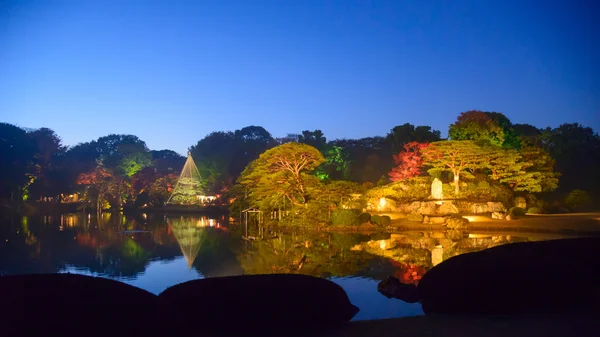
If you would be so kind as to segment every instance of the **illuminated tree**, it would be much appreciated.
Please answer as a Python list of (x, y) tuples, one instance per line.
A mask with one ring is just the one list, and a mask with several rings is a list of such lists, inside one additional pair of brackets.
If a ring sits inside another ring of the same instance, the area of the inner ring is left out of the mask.
[(404, 145), (404, 150), (398, 154), (393, 156), (396, 165), (389, 174), (390, 181), (394, 182), (414, 177), (421, 175), (421, 169), (423, 165), (423, 157), (421, 151), (424, 148), (429, 145), (426, 143), (411, 142)]
[(315, 148), (306, 144), (294, 143), (287, 143), (266, 151), (246, 168), (238, 180), (239, 184), (246, 188), (249, 196), (254, 204), (262, 203), (265, 208), (264, 201), (272, 203), (284, 197), (293, 204), (302, 206), (307, 203), (310, 190), (314, 184), (318, 184), (318, 179), (309, 174), (324, 161), (322, 154)]
[(455, 187), (455, 194), (458, 195), (460, 191), (460, 175), (471, 175), (472, 172), (485, 166), (488, 161), (483, 157), (484, 153), (481, 148), (472, 141), (441, 141), (432, 143), (428, 146), (421, 149), (421, 151), (425, 160), (425, 164), (432, 167), (428, 172), (431, 174), (436, 172), (447, 171), (452, 173)]
[[(114, 175), (106, 168), (98, 165), (93, 171), (86, 173), (82, 173), (77, 177), (77, 185), (84, 185), (86, 189), (85, 197), (91, 200), (95, 199), (96, 203), (96, 209), (101, 210), (102, 201), (106, 200), (106, 196), (114, 179)], [(92, 189), (96, 193), (91, 193), (90, 189)]]
[(150, 152), (136, 152), (129, 154), (125, 155), (121, 160), (119, 166), (120, 170), (128, 177), (132, 177), (135, 173), (146, 167), (150, 166), (152, 162), (152, 158)]
[(316, 171), (316, 175), (322, 180), (328, 179), (337, 180), (342, 179), (346, 179), (348, 175), (348, 170), (349, 166), (348, 155), (344, 149), (338, 146), (329, 146), (329, 148), (325, 154), (325, 162), (318, 167)]

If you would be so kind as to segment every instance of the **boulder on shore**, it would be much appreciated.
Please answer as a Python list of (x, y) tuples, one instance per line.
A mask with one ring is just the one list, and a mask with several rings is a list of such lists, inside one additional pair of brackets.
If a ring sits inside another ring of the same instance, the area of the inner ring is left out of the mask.
[[(417, 294), (426, 314), (438, 313), (451, 314), (513, 314), (588, 311), (600, 310), (600, 258), (600, 238), (579, 238), (545, 241), (516, 243), (494, 247), (483, 251), (455, 256), (439, 264), (426, 273), (417, 286)], [(390, 280), (381, 283), (379, 291), (387, 296), (414, 302), (414, 292), (409, 287), (400, 287)], [(392, 291), (399, 288), (397, 294)]]

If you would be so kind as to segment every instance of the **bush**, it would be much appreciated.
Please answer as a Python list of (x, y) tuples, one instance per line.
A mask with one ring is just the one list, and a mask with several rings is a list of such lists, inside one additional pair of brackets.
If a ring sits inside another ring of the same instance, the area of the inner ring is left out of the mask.
[(353, 209), (339, 209), (334, 211), (332, 215), (332, 219), (333, 225), (355, 226), (359, 224), (359, 217), (360, 211)]
[(371, 218), (371, 215), (368, 213), (361, 213), (359, 216), (359, 222), (362, 223), (368, 222)]
[(536, 207), (532, 207), (527, 210), (528, 215), (529, 214), (542, 214), (542, 212), (540, 208)]
[(508, 213), (512, 216), (514, 217), (519, 216), (524, 216), (526, 213), (525, 209), (517, 207), (514, 207), (510, 208)]
[(423, 215), (416, 213), (411, 213), (407, 215), (407, 220), (412, 221), (418, 222), (422, 222), (424, 218)]
[(391, 222), (391, 218), (389, 216), (385, 215), (380, 217), (380, 225), (383, 226), (389, 226)]
[(572, 210), (578, 210), (584, 208), (590, 204), (590, 198), (587, 192), (580, 190), (576, 189), (569, 193), (565, 200), (566, 205)]
[(381, 216), (377, 215), (372, 215), (370, 219), (370, 220), (373, 224), (380, 225), (381, 223)]

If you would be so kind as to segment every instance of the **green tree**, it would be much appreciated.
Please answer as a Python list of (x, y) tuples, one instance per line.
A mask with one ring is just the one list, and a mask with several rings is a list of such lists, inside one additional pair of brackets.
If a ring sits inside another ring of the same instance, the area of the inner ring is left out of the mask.
[(391, 151), (395, 154), (403, 150), (405, 145), (412, 142), (427, 143), (441, 140), (440, 131), (434, 130), (429, 126), (415, 126), (409, 123), (402, 124), (404, 125), (395, 126), (387, 136), (387, 140), (391, 143)]
[(447, 171), (452, 173), (455, 187), (455, 194), (458, 195), (460, 191), (460, 175), (470, 175), (476, 170), (484, 167), (489, 160), (484, 157), (484, 151), (473, 141), (440, 141), (431, 143), (430, 146), (424, 147), (421, 151), (425, 160), (425, 164), (432, 167), (427, 171), (431, 174), (435, 174), (436, 172)]
[(472, 110), (461, 113), (454, 124), (450, 125), (448, 135), (451, 140), (484, 140), (495, 146), (502, 146), (505, 141), (505, 131), (498, 121), (502, 120), (506, 123), (510, 123), (506, 117), (502, 119), (494, 113), (485, 112), (477, 110)]
[(330, 145), (327, 150), (325, 154), (325, 161), (322, 165), (317, 168), (316, 173), (318, 177), (322, 180), (329, 179), (336, 180), (347, 179), (348, 175), (349, 164), (348, 156), (347, 152), (340, 146)]
[(558, 176), (553, 170), (553, 160), (546, 152), (538, 148), (529, 147), (520, 150), (504, 149), (484, 149), (487, 153), (486, 158), (490, 158), (488, 165), (491, 179), (507, 185), (514, 191), (541, 192), (548, 192), (556, 189), (558, 182)]
[(36, 146), (25, 130), (13, 125), (5, 123), (0, 123), (0, 156), (2, 163), (0, 166), (0, 185), (2, 196), (15, 200), (21, 200), (28, 185), (32, 182), (31, 175), (35, 173), (35, 161)]
[(308, 131), (310, 130), (304, 130), (298, 138), (298, 142), (306, 144), (312, 146), (316, 148), (325, 154), (327, 151), (327, 140), (322, 131), (320, 130)]

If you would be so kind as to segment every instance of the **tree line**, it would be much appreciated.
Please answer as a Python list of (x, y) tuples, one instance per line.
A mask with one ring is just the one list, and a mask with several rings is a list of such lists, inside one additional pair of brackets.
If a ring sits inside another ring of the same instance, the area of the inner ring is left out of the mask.
[[(336, 199), (376, 186), (426, 175), (454, 182), (455, 193), (460, 193), (461, 181), (482, 181), (503, 184), (516, 191), (566, 193), (575, 189), (585, 190), (596, 196), (599, 192), (600, 138), (592, 129), (575, 123), (540, 129), (528, 124), (513, 124), (505, 115), (496, 112), (468, 111), (460, 114), (448, 130), (448, 140), (441, 139), (441, 132), (428, 126), (417, 126), (407, 123), (393, 127), (387, 135), (366, 138), (328, 140), (321, 130), (305, 130), (298, 134), (276, 139), (261, 126), (250, 126), (234, 131), (218, 131), (210, 133), (189, 148), (201, 174), (207, 193), (233, 196), (239, 198), (263, 195), (270, 198), (253, 198), (257, 202), (272, 207), (283, 200), (291, 204), (302, 204), (302, 200), (321, 199), (314, 207), (325, 207), (323, 198)], [(144, 141), (133, 135), (110, 135), (69, 147), (64, 146), (56, 132), (47, 128), (31, 130), (0, 122), (0, 198), (6, 201), (19, 202), (25, 200), (57, 200), (77, 192), (96, 207), (115, 207), (165, 204), (186, 158), (170, 150), (149, 150)], [(278, 185), (276, 193), (264, 188), (270, 185)]]

